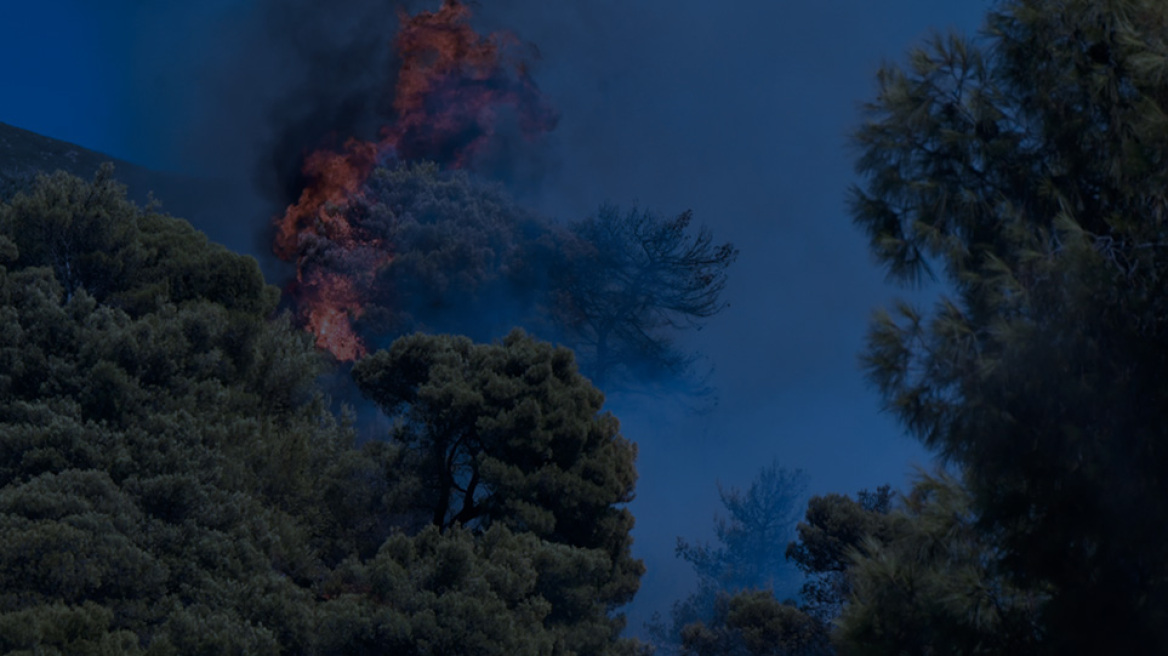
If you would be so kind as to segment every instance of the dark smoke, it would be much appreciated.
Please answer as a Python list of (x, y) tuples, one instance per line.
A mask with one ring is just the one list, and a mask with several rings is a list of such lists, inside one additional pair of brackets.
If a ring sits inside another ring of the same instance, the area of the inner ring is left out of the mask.
[[(392, 45), (399, 28), (399, 10), (410, 14), (438, 9), (439, 2), (376, 0), (342, 0), (326, 3), (309, 0), (261, 0), (250, 3), (247, 13), (233, 16), (216, 31), (213, 52), (189, 74), (200, 82), (200, 91), (192, 95), (201, 107), (188, 112), (192, 117), (183, 148), (185, 162), (205, 172), (250, 179), (277, 210), (294, 201), (304, 182), (300, 168), (307, 153), (323, 148), (337, 149), (350, 137), (375, 142), (396, 118), (392, 105), (400, 62), (394, 56)], [(530, 184), (538, 168), (546, 168), (552, 155), (521, 135), (537, 119), (528, 112), (504, 109), (494, 139), (471, 163), (487, 179), (507, 182), (514, 173)], [(411, 161), (422, 157), (445, 162), (457, 144), (447, 144), (451, 150), (437, 152), (406, 142), (404, 156)], [(532, 44), (516, 44), (527, 64), (538, 67), (538, 52)], [(486, 80), (484, 84), (504, 85), (503, 81)]]
[[(382, 2), (359, 0), (325, 3), (302, 0), (290, 2), (263, 2), (256, 8), (254, 23), (235, 39), (239, 54), (232, 59), (243, 66), (213, 77), (233, 85), (237, 92), (226, 94), (225, 99), (260, 103), (249, 113), (260, 125), (233, 131), (252, 135), (255, 160), (252, 164), (252, 178), (264, 193), (282, 205), (294, 200), (301, 186), (300, 168), (307, 153), (323, 147), (338, 147), (347, 137), (375, 138), (379, 127), (392, 119), (392, 91), (396, 70), (389, 45), (398, 27), (396, 14)], [(222, 126), (235, 107), (225, 106), (211, 122), (214, 127)]]

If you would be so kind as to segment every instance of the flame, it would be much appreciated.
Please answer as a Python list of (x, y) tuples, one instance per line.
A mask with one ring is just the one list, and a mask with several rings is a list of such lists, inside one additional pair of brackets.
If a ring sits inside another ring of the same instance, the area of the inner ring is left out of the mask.
[(297, 203), (289, 207), (282, 219), (277, 222), (277, 232), (273, 248), (276, 255), (285, 261), (296, 258), (301, 249), (302, 236), (312, 234), (327, 237), (336, 241), (351, 242), (356, 239), (353, 228), (344, 215), (352, 200), (357, 198), (376, 161), (377, 146), (351, 138), (345, 145), (344, 153), (336, 153), (324, 150), (316, 151), (308, 156), (302, 168), (303, 174), (313, 182), (303, 189)]
[(523, 62), (509, 58), (516, 40), (507, 33), (477, 34), (468, 23), (472, 12), (458, 0), (445, 0), (439, 10), (410, 16), (399, 12), (401, 27), (394, 40), (394, 52), (400, 64), (392, 103), (395, 119), (382, 128), (377, 142), (350, 138), (339, 152), (323, 148), (308, 155), (301, 167), (306, 183), (296, 202), (277, 218), (273, 251), (281, 259), (297, 263), (296, 283), (289, 288), (305, 328), (316, 336), (316, 344), (341, 361), (354, 361), (367, 351), (352, 322), (362, 316), (378, 270), (392, 262), (390, 246), (363, 225), (353, 208), (364, 199), (363, 190), (374, 167), (387, 160), (432, 160), (448, 166), (466, 167), (494, 133), (498, 107), (509, 106), (516, 111), (521, 131), (530, 138), (554, 127), (557, 115), (544, 101)]
[(302, 302), (307, 309), (307, 319), (306, 328), (315, 335), (317, 347), (328, 350), (340, 361), (353, 361), (366, 355), (366, 348), (352, 329), (351, 319), (360, 318), (364, 311), (360, 298), (352, 279), (339, 274), (315, 270), (300, 282), (303, 290)]
[(508, 105), (518, 110), (521, 128), (529, 137), (555, 126), (556, 114), (543, 102), (522, 61), (511, 63), (503, 55), (516, 41), (510, 34), (496, 33), (484, 39), (469, 26), (470, 10), (455, 0), (447, 0), (438, 12), (423, 12), (412, 18), (401, 14), (402, 27), (395, 44), (395, 51), (401, 63), (393, 106), (398, 115), (396, 126), (385, 134), (385, 142), (391, 143), (403, 159), (430, 159), (459, 166), (465, 165), (471, 155), (485, 144), (493, 133), (496, 107)]

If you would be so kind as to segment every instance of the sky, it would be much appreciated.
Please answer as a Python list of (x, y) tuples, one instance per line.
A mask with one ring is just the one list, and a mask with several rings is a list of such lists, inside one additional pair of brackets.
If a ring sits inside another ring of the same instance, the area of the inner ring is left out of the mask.
[[(887, 483), (903, 489), (916, 464), (928, 465), (930, 456), (886, 415), (856, 364), (872, 310), (899, 297), (930, 298), (886, 283), (845, 211), (845, 190), (856, 181), (847, 135), (862, 121), (859, 105), (875, 94), (875, 73), (882, 63), (899, 61), (934, 30), (976, 33), (989, 6), (988, 0), (739, 0), (502, 0), (475, 4), (476, 26), (507, 29), (539, 48), (532, 75), (561, 115), (559, 125), (527, 162), (520, 156), (506, 175), (522, 201), (553, 217), (581, 219), (606, 200), (672, 215), (691, 208), (695, 221), (741, 250), (724, 294), (730, 306), (685, 341), (712, 366), (718, 404), (699, 414), (653, 398), (614, 398), (610, 406), (639, 450), (634, 553), (650, 567), (629, 616), (632, 628), (689, 591), (694, 579), (672, 554), (676, 538), (710, 539), (720, 484), (744, 487), (767, 462), (806, 470), (810, 494), (849, 493)], [(392, 0), (286, 0), (278, 34), (253, 30), (269, 3), (256, 0), (149, 1), (143, 0), (0, 2), (0, 61), (6, 62), (0, 121), (154, 168), (226, 175), (244, 182), (255, 180), (258, 143), (272, 102), (286, 102), (302, 68), (320, 60), (289, 54), (328, 49), (358, 35), (386, 45), (393, 33), (369, 35), (373, 12), (393, 16)], [(200, 227), (216, 238), (270, 260), (253, 238), (268, 219), (252, 207), (247, 216)], [(358, 80), (376, 65), (357, 61), (338, 80)], [(331, 7), (326, 26), (312, 5)], [(411, 8), (437, 8), (434, 2), (410, 1)]]

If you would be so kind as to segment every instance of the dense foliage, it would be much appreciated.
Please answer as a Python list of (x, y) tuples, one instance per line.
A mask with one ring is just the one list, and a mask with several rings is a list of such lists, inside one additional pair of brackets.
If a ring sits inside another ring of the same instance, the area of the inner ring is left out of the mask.
[(888, 515), (892, 507), (892, 494), (890, 486), (885, 485), (872, 492), (865, 490), (859, 492), (856, 499), (836, 493), (812, 497), (808, 503), (804, 520), (797, 525), (798, 540), (788, 543), (785, 554), (807, 577), (801, 589), (805, 610), (826, 625), (836, 618), (852, 594), (852, 568), (854, 555), (864, 553), (865, 540), (881, 540), (888, 534), (890, 524)]
[[(488, 526), (425, 526), (417, 512), (428, 482), (409, 447), (380, 440), (356, 450), (347, 421), (335, 419), (315, 386), (322, 362), (306, 335), (275, 315), (279, 291), (264, 284), (256, 262), (213, 245), (184, 222), (131, 205), (105, 168), (91, 183), (57, 173), (0, 207), (0, 650), (5, 653), (284, 654), (630, 654), (636, 645), (616, 637), (621, 622), (608, 612), (635, 592), (642, 566), (628, 556), (630, 516), (617, 506), (631, 495), (633, 448), (618, 435), (614, 418), (599, 414), (601, 395), (576, 373), (571, 355), (520, 337), (487, 349), (506, 365), (503, 372), (480, 361), (465, 362), (459, 394), (484, 394), (501, 403), (507, 388), (545, 372), (577, 406), (544, 406), (553, 398), (520, 389), (511, 416), (543, 439), (563, 440), (566, 452), (550, 449), (557, 464), (586, 453), (569, 496), (521, 496), (539, 484), (513, 484), (511, 453), (542, 454), (539, 448), (499, 453), (489, 465), (496, 493), (487, 503), (499, 520)], [(440, 353), (418, 351), (416, 339), (389, 353), (411, 352), (411, 372), (440, 369)], [(575, 494), (592, 484), (595, 495)]]
[[(951, 289), (930, 317), (906, 304), (876, 320), (864, 364), (892, 410), (928, 446), (966, 471), (977, 532), (991, 543), (982, 556), (996, 561), (1011, 584), (1042, 596), (1032, 653), (1144, 653), (1168, 643), (1168, 493), (1164, 370), (1168, 365), (1165, 211), (1168, 182), (1168, 67), (1168, 4), (1149, 0), (1012, 0), (990, 12), (984, 42), (940, 37), (910, 55), (908, 67), (885, 67), (867, 122), (857, 133), (866, 185), (852, 194), (853, 216), (871, 237), (873, 249), (895, 278), (908, 281), (934, 270)], [(956, 634), (938, 632), (929, 650), (993, 651), (978, 633), (955, 643)], [(886, 605), (881, 626), (890, 625), (898, 607)], [(870, 646), (861, 653), (902, 653)]]
[(579, 628), (585, 621), (598, 627), (593, 636), (615, 635), (624, 623), (607, 619), (608, 612), (630, 601), (645, 567), (630, 556), (632, 514), (616, 505), (632, 500), (636, 448), (619, 435), (616, 419), (600, 412), (604, 396), (576, 371), (571, 351), (534, 340), (517, 330), (496, 345), (475, 344), (465, 337), (415, 335), (397, 340), (388, 351), (381, 351), (358, 362), (352, 373), (359, 387), (396, 421), (392, 440), (404, 448), (406, 465), (422, 479), (415, 506), (437, 527), (505, 528), (570, 548), (562, 554), (576, 553), (556, 571), (546, 573), (555, 585), (541, 580), (541, 592), (554, 603), (548, 621)]
[(307, 388), (315, 371), (315, 356), (287, 322), (264, 320), (275, 307), (277, 291), (264, 285), (255, 261), (212, 246), (186, 224), (141, 210), (128, 203), (106, 169), (91, 184), (62, 174), (40, 179), (32, 191), (0, 207), (0, 235), (5, 261), (0, 276), (3, 375), (0, 379), (0, 520), (4, 525), (1, 549), (5, 652), (42, 644), (72, 654), (114, 643), (159, 653), (196, 653), (202, 650), (275, 652), (278, 645), (307, 645), (309, 590), (298, 583), (318, 576), (308, 550), (312, 515), (293, 515), (315, 492), (306, 471), (323, 465), (345, 436), (322, 414)]
[(897, 510), (879, 516), (882, 525), (851, 549), (852, 563), (847, 572), (850, 594), (837, 623), (836, 640), (843, 653), (874, 654), (937, 653), (986, 654), (1026, 654), (1036, 652), (1037, 609), (1047, 598), (1045, 590), (1024, 590), (1013, 584), (1000, 565), (1002, 553), (991, 536), (980, 529), (968, 490), (953, 476), (943, 473), (921, 476)]

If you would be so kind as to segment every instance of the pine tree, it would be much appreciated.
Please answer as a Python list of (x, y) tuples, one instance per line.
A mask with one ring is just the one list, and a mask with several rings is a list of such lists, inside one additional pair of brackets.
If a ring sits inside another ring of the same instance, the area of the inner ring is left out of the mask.
[(691, 232), (692, 212), (687, 211), (669, 219), (638, 208), (623, 211), (612, 205), (603, 205), (594, 216), (570, 225), (564, 261), (550, 271), (554, 293), (551, 305), (556, 323), (586, 366), (587, 374), (602, 388), (668, 379), (677, 380), (692, 374), (693, 357), (673, 344), (675, 330), (700, 326), (701, 320), (714, 316), (727, 305), (720, 297), (726, 282), (726, 269), (736, 260), (738, 252), (730, 243), (716, 245), (707, 227)]
[(1023, 589), (1011, 583), (1001, 564), (1000, 549), (993, 536), (980, 529), (968, 490), (959, 479), (942, 471), (933, 475), (921, 474), (899, 508), (882, 516), (882, 530), (868, 535), (846, 552), (849, 595), (835, 624), (834, 640), (841, 654), (895, 655), (908, 653), (1013, 654), (1034, 653), (1039, 635), (1037, 608), (1049, 597), (1046, 589)]
[(1160, 408), (1168, 395), (1162, 373), (1168, 366), (1168, 258), (1165, 222), (1168, 139), (1168, 6), (1152, 0), (1010, 0), (990, 12), (982, 41), (940, 36), (910, 54), (907, 66), (881, 69), (877, 99), (867, 106), (868, 120), (856, 135), (865, 186), (852, 194), (852, 213), (893, 278), (905, 282), (938, 276), (949, 289), (930, 316), (906, 304), (876, 317), (865, 358), (866, 369), (900, 420), (941, 457), (966, 468), (980, 529), (1001, 540), (1003, 565), (1017, 585), (1053, 589), (1042, 610), (1042, 653), (1139, 653), (1168, 643), (1168, 563), (1162, 555), (1168, 536), (1167, 422)]
[(335, 418), (315, 382), (325, 363), (307, 335), (275, 312), (277, 291), (264, 283), (255, 261), (213, 245), (186, 223), (130, 204), (107, 169), (88, 182), (61, 174), (41, 177), (28, 192), (0, 205), (0, 650), (5, 653), (292, 654), (378, 653), (457, 654), (632, 654), (637, 642), (618, 638), (623, 621), (611, 613), (635, 593), (644, 566), (630, 556), (632, 517), (623, 506), (633, 491), (635, 448), (620, 436), (615, 418), (598, 412), (604, 398), (575, 371), (571, 353), (517, 334), (502, 345), (469, 348), (475, 357), (453, 368), (465, 339), (419, 337), (392, 368), (371, 367), (378, 375), (421, 386), (416, 429), (456, 406), (485, 451), (471, 453), (484, 483), (477, 525), (421, 528), (417, 519), (430, 469), (406, 443), (372, 442), (357, 450), (347, 417)]
[(611, 648), (624, 619), (607, 617), (609, 612), (630, 601), (645, 567), (630, 555), (632, 516), (622, 505), (633, 498), (635, 447), (620, 435), (617, 419), (601, 411), (604, 396), (577, 371), (571, 351), (540, 342), (517, 330), (497, 344), (475, 344), (465, 337), (414, 335), (397, 339), (389, 349), (372, 354), (356, 364), (351, 372), (359, 387), (396, 422), (392, 440), (407, 452), (407, 460), (423, 481), (414, 505), (425, 510), (435, 528), (446, 532), (461, 526), (481, 532), (497, 526), (532, 536), (577, 552), (546, 552), (536, 590), (552, 604), (545, 622), (568, 631), (567, 645), (583, 654)]

